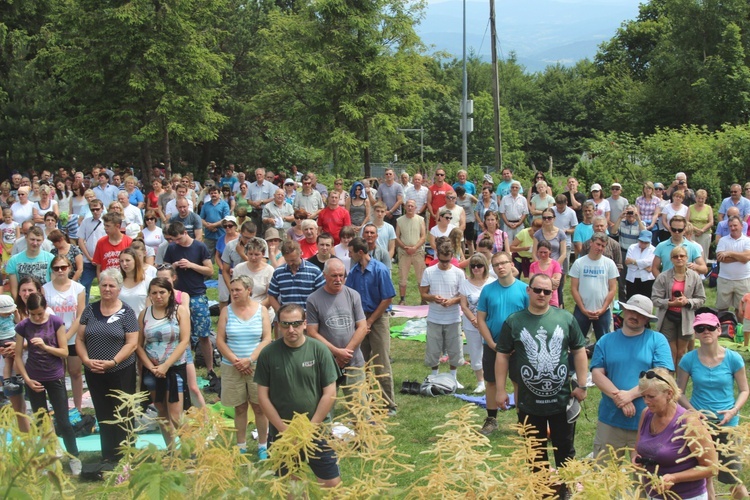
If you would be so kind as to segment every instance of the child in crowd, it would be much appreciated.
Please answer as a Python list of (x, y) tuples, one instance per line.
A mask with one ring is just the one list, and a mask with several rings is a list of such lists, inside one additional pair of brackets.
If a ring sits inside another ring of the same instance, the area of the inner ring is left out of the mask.
[(2, 210), (3, 222), (0, 226), (0, 230), (2, 246), (2, 255), (0, 258), (3, 268), (5, 263), (10, 259), (13, 246), (16, 241), (20, 236), (20, 224), (14, 221), (12, 212), (10, 208), (5, 208)]

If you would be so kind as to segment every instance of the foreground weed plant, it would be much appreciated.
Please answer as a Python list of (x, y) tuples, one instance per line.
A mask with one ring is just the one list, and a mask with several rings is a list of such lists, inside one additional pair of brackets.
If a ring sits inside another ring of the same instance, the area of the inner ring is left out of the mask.
[(16, 414), (10, 405), (0, 407), (0, 499), (32, 499), (73, 498), (73, 487), (64, 471), (59, 456), (62, 452), (51, 418), (42, 410), (34, 417), (38, 425), (31, 425), (30, 433), (23, 433), (18, 429), (17, 416), (27, 419), (26, 415)]

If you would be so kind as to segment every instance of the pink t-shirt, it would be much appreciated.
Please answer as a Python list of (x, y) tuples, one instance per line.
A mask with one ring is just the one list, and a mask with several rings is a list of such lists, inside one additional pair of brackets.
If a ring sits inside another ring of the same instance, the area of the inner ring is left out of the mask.
[[(558, 261), (550, 258), (550, 263), (545, 271), (541, 269), (538, 261), (531, 262), (530, 271), (530, 275), (532, 276), (535, 274), (543, 274), (549, 276), (551, 279), (554, 274), (562, 274), (562, 269)], [(557, 307), (559, 307), (558, 291), (554, 290), (551, 296), (550, 305)]]
[(744, 315), (742, 319), (746, 320), (750, 320), (750, 293), (746, 293), (742, 298), (741, 301), (743, 305), (743, 307)]
[[(679, 295), (684, 295), (685, 285), (685, 281), (681, 281), (673, 280), (671, 291), (671, 300), (674, 300), (676, 297), (675, 293), (679, 291)], [(669, 310), (675, 312), (680, 313), (682, 308), (680, 307), (669, 307)]]

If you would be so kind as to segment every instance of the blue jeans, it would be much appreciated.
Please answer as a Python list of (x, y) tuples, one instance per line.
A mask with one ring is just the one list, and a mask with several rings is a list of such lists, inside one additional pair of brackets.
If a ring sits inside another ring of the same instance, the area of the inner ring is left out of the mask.
[(611, 310), (609, 309), (596, 320), (592, 320), (583, 314), (577, 306), (576, 306), (573, 314), (585, 338), (588, 334), (589, 329), (592, 325), (593, 327), (596, 339), (599, 340), (604, 334), (608, 333), (611, 321)]
[(96, 277), (96, 265), (92, 263), (83, 263), (83, 270), (80, 278), (80, 282), (85, 288), (86, 300), (86, 304), (90, 303), (89, 302), (89, 297), (90, 291), (93, 281)]

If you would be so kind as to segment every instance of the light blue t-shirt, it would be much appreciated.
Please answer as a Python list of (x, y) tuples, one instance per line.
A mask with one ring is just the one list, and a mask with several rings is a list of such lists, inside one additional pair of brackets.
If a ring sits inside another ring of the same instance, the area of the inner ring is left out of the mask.
[[(672, 250), (676, 247), (671, 238), (670, 238), (656, 245), (654, 255), (659, 257), (661, 260), (662, 266), (661, 273), (673, 268), (670, 256)], [(696, 243), (693, 242), (686, 239), (683, 239), (681, 246), (685, 247), (687, 252), (688, 263), (691, 263), (698, 259), (702, 254), (702, 247)]]
[(593, 235), (593, 224), (587, 224), (582, 222), (577, 224), (574, 232), (573, 239), (573, 243), (577, 242), (584, 243), (590, 239)]
[[(506, 196), (510, 194), (512, 181), (503, 181), (498, 184), (496, 190), (496, 194), (502, 196)], [(523, 187), (521, 186), (519, 190), (519, 194), (523, 194)]]
[(477, 310), (487, 313), (486, 322), (494, 341), (497, 342), (499, 338), (501, 329), (507, 317), (514, 313), (527, 308), (529, 304), (529, 298), (526, 290), (529, 285), (517, 279), (509, 286), (504, 286), (498, 281), (493, 282), (482, 289), (477, 307)]
[[(598, 368), (603, 368), (606, 375), (618, 389), (628, 390), (638, 385), (640, 372), (656, 367), (664, 367), (673, 372), (674, 368), (670, 348), (665, 336), (660, 333), (646, 328), (641, 335), (633, 336), (626, 336), (620, 328), (601, 337), (596, 343), (591, 362), (591, 369)], [(637, 430), (641, 412), (646, 407), (642, 397), (633, 401), (636, 411), (635, 416), (628, 418), (616, 405), (610, 397), (603, 393), (599, 406), (598, 419), (603, 423), (617, 428), (629, 430)]]
[(16, 274), (19, 281), (26, 275), (33, 275), (43, 284), (51, 280), (51, 270), (50, 265), (54, 257), (50, 252), (40, 250), (39, 254), (33, 258), (29, 258), (26, 251), (13, 255), (6, 264), (5, 272), (8, 274)]
[(452, 187), (453, 187), (454, 190), (458, 187), (460, 186), (464, 188), (466, 193), (472, 195), (476, 195), (476, 189), (475, 185), (471, 182), (467, 180), (464, 184), (462, 184), (458, 181), (454, 183)]
[[(734, 390), (734, 373), (744, 367), (744, 360), (740, 354), (729, 349), (725, 349), (725, 355), (723, 360), (717, 367), (709, 368), (700, 362), (697, 350), (690, 351), (680, 359), (679, 368), (690, 375), (693, 381), (693, 388), (690, 403), (696, 410), (714, 413), (718, 418), (722, 418), (716, 411), (732, 409), (735, 403)], [(725, 425), (729, 427), (737, 426), (739, 422), (738, 414)]]
[(0, 316), (0, 341), (5, 341), (14, 339), (16, 334), (15, 329), (15, 324), (13, 314), (6, 317)]

